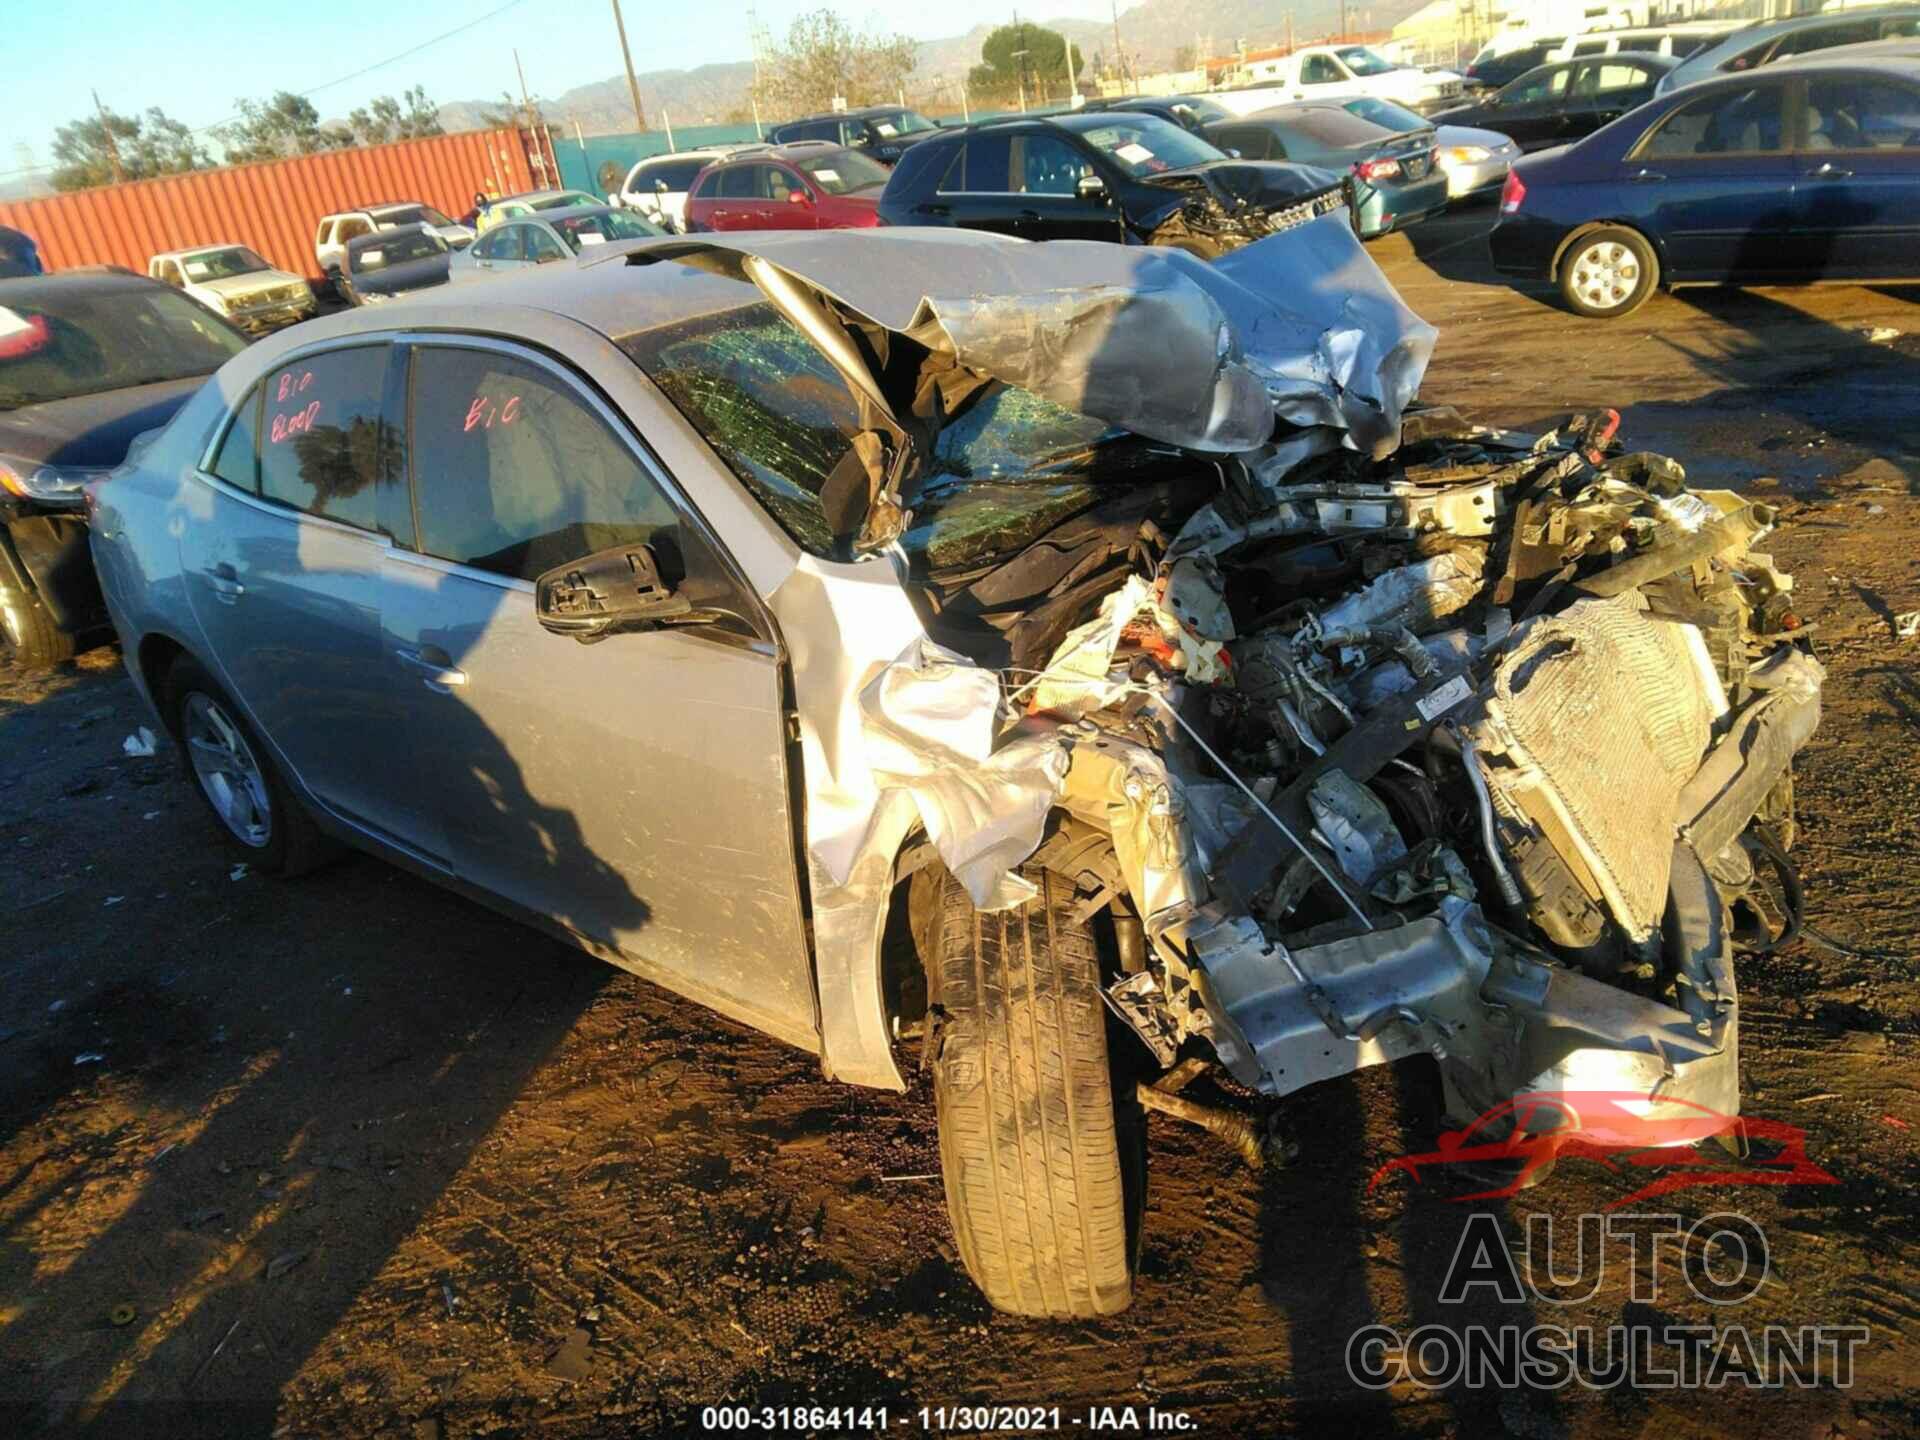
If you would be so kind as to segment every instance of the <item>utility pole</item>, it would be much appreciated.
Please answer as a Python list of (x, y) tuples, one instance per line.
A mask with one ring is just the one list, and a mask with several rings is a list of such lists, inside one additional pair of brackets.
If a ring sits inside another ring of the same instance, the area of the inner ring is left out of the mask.
[(527, 135), (533, 144), (532, 157), (540, 188), (547, 188), (546, 159), (540, 148), (538, 121), (529, 97), (524, 76), (524, 71), (516, 47), (513, 51), (523, 102), (523, 120), (527, 129)]
[(1124, 83), (1125, 77), (1125, 53), (1123, 48), (1117, 14), (1117, 0), (1112, 0), (1111, 11), (1115, 50), (1115, 64)]
[(95, 89), (93, 95), (101, 124), (103, 138), (115, 184), (125, 183), (125, 176), (115, 140), (108, 119), (108, 115)]
[(1286, 48), (1289, 55), (1293, 54), (1294, 46), (1293, 12), (1289, 10), (1286, 14)]
[(643, 132), (647, 127), (640, 92), (631, 56), (621, 8), (620, 0), (612, 0), (612, 6), (626, 73), (637, 129)]
[(1340, 40), (1343, 44), (1348, 38), (1348, 9), (1347, 0), (1341, 0), (1340, 12), (1341, 16), (1340, 33)]

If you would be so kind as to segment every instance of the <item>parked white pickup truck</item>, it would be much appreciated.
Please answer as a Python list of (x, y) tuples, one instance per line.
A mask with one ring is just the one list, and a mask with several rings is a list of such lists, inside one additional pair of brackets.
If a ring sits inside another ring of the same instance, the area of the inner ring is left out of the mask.
[(1363, 44), (1307, 46), (1281, 57), (1258, 61), (1246, 67), (1253, 83), (1243, 88), (1211, 92), (1208, 97), (1240, 116), (1278, 105), (1309, 99), (1342, 99), (1365, 96), (1389, 100), (1422, 112), (1458, 98), (1461, 92), (1461, 77), (1452, 71), (1427, 71), (1399, 66)]

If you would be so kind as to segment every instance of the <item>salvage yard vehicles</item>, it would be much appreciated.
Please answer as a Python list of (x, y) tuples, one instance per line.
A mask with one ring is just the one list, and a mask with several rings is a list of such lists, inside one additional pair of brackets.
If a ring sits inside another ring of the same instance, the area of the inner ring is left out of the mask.
[(888, 226), (930, 226), (978, 230), (1036, 240), (1072, 239), (1165, 245), (1207, 258), (1345, 206), (1347, 181), (1340, 173), (1309, 166), (1232, 158), (1210, 141), (1152, 113), (1091, 111), (1054, 117), (997, 120), (945, 132), (915, 147), (896, 167), (879, 202), (880, 217)]
[(1677, 62), (1658, 55), (1620, 54), (1603, 58), (1578, 60), (1540, 66), (1494, 93), (1433, 113), (1435, 123), (1497, 129), (1529, 153), (1579, 140), (1652, 99), (1658, 81)]
[(29, 669), (51, 665), (112, 634), (88, 550), (82, 513), (82, 486), (123, 462), (136, 438), (163, 426), (216, 369), (246, 348), (247, 338), (229, 322), (164, 284), (119, 272), (101, 271), (0, 278), (0, 629), (16, 663)]
[(147, 273), (151, 278), (172, 286), (250, 332), (262, 332), (313, 317), (318, 305), (306, 279), (275, 268), (246, 245), (224, 244), (163, 253), (150, 257)]
[(1450, 197), (1449, 176), (1440, 168), (1435, 131), (1429, 126), (1405, 132), (1353, 114), (1336, 102), (1278, 107), (1207, 127), (1206, 137), (1221, 149), (1250, 160), (1288, 161), (1352, 175), (1353, 224), (1362, 238), (1373, 238), (1444, 212)]
[(1458, 98), (1462, 92), (1461, 76), (1446, 70), (1429, 71), (1398, 65), (1363, 44), (1304, 46), (1284, 56), (1257, 62), (1249, 70), (1253, 83), (1240, 88), (1210, 92), (1207, 98), (1237, 114), (1248, 114), (1286, 102), (1368, 96), (1392, 100), (1424, 113)]
[(1265, 1097), (1416, 1055), (1449, 1114), (1470, 1117), (1524, 1092), (1633, 1091), (1738, 1113), (1736, 943), (1765, 943), (1750, 897), (1793, 835), (1789, 762), (1818, 722), (1821, 667), (1797, 642), (1787, 579), (1760, 548), (1773, 513), (1730, 492), (1689, 490), (1677, 462), (1622, 447), (1615, 414), (1581, 416), (1542, 436), (1493, 431), (1414, 401), (1437, 336), (1402, 304), (1336, 209), (1202, 262), (1180, 250), (926, 230), (690, 236), (610, 246), (491, 284), (317, 320), (238, 355), (126, 469), (87, 490), (98, 564), (133, 681), (181, 748), (221, 830), (261, 870), (297, 872), (343, 840), (448, 884), (814, 1054), (836, 1080), (903, 1090), (903, 1065), (932, 1068), (946, 1193), (963, 1262), (995, 1306), (1026, 1315), (1100, 1316), (1130, 1302), (1143, 1197), (1143, 1094), (1215, 1062)]
[(451, 253), (439, 236), (427, 226), (411, 226), (357, 237), (348, 243), (336, 284), (343, 298), (354, 306), (377, 304), (448, 283)]
[(1512, 165), (1522, 154), (1517, 143), (1504, 133), (1430, 120), (1392, 102), (1360, 97), (1340, 102), (1344, 110), (1383, 127), (1407, 133), (1432, 130), (1440, 168), (1447, 174), (1449, 198), (1456, 200), (1498, 194)]
[(684, 209), (688, 232), (859, 229), (880, 225), (877, 208), (889, 171), (862, 152), (821, 140), (803, 140), (730, 156), (707, 167), (696, 180)]
[(1696, 50), (1662, 80), (1658, 91), (1663, 94), (1679, 87), (1723, 75), (1743, 72), (1776, 62), (1825, 53), (1831, 58), (1849, 59), (1854, 57), (1830, 53), (1839, 48), (1920, 36), (1920, 5), (1886, 5), (1882, 6), (1852, 6), (1823, 13), (1759, 22), (1731, 32), (1714, 44)]
[(1629, 314), (1662, 286), (1920, 281), (1920, 62), (1910, 58), (1848, 61), (1839, 52), (1673, 90), (1574, 146), (1523, 159), (1510, 175), (1490, 242), (1494, 266), (1506, 275), (1551, 281), (1578, 314), (1608, 318)]
[(434, 207), (416, 202), (395, 202), (324, 216), (316, 229), (315, 254), (322, 273), (332, 280), (340, 271), (347, 247), (356, 238), (403, 227), (424, 226), (452, 248), (463, 248), (474, 240), (475, 231), (455, 222)]
[(935, 122), (913, 110), (900, 106), (882, 106), (808, 117), (778, 125), (768, 135), (773, 144), (788, 144), (798, 141), (821, 141), (859, 150), (884, 166), (892, 166), (908, 148), (941, 129)]
[(644, 159), (632, 166), (617, 194), (608, 197), (609, 203), (616, 203), (671, 232), (685, 231), (685, 202), (696, 178), (709, 165), (739, 153), (768, 148), (760, 143), (744, 143), (673, 152)]
[(485, 233), (492, 228), (509, 220), (523, 218), (541, 212), (602, 203), (598, 197), (572, 189), (546, 189), (521, 193), (490, 201), (478, 210), (475, 227), (476, 236)]
[(544, 211), (488, 229), (473, 245), (452, 255), (447, 278), (454, 283), (509, 274), (530, 266), (563, 261), (601, 244), (659, 236), (665, 231), (636, 214), (594, 203)]

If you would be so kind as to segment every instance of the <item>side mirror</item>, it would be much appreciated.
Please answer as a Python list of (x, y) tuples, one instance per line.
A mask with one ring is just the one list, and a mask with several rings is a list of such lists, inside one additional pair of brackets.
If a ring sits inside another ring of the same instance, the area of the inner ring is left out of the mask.
[(806, 205), (811, 203), (811, 197), (803, 190), (790, 190), (787, 195), (787, 204)]
[(1102, 177), (1095, 172), (1080, 176), (1076, 183), (1075, 192), (1080, 199), (1095, 200), (1105, 199), (1109, 192), (1106, 183)]
[(636, 544), (604, 550), (546, 572), (536, 581), (536, 618), (551, 633), (570, 636), (582, 644), (593, 643), (622, 631), (643, 630), (694, 616), (692, 604), (664, 577), (653, 545)]
[(654, 188), (657, 193), (664, 195), (669, 193), (669, 187), (664, 178), (656, 178), (654, 182)]

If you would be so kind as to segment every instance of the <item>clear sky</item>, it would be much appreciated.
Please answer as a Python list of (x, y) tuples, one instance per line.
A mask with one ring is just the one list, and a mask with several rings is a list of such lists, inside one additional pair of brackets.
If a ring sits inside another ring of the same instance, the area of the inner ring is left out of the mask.
[[(512, 51), (518, 47), (530, 92), (551, 98), (576, 85), (617, 75), (622, 68), (609, 0), (523, 0), (484, 20), (503, 0), (197, 0), (0, 0), (6, 103), (0, 118), (0, 175), (32, 163), (48, 165), (53, 131), (90, 108), (92, 89), (115, 111), (139, 113), (154, 105), (196, 130), (232, 118), (237, 100), (287, 90), (311, 95), (323, 118), (337, 118), (374, 97), (422, 84), (437, 103), (518, 93)], [(747, 0), (622, 0), (636, 71), (683, 68), (750, 57)], [(876, 6), (869, 0), (845, 0), (835, 7), (852, 23), (929, 39), (966, 32), (974, 23), (1010, 19), (1014, 4)], [(1046, 0), (1023, 9), (1029, 18), (1107, 18), (1110, 0)], [(778, 40), (794, 17), (831, 0), (759, 0), (757, 14)], [(475, 20), (472, 28), (387, 64), (380, 63)]]

